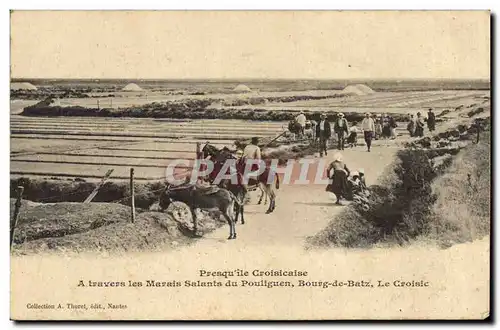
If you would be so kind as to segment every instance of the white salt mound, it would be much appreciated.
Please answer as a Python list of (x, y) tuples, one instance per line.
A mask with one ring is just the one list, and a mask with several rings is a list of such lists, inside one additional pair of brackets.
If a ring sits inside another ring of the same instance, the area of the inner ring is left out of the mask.
[(238, 92), (251, 92), (251, 89), (247, 86), (243, 84), (240, 84), (234, 88), (233, 91)]
[(121, 90), (126, 91), (142, 91), (143, 89), (141, 87), (134, 83), (131, 83), (127, 85)]
[(13, 90), (37, 90), (37, 87), (30, 83), (26, 82), (18, 82), (14, 83), (11, 83), (10, 89)]
[(371, 88), (363, 84), (357, 84), (353, 85), (348, 85), (348, 86), (344, 88), (342, 92), (346, 94), (357, 95), (359, 96), (372, 94), (376, 93)]

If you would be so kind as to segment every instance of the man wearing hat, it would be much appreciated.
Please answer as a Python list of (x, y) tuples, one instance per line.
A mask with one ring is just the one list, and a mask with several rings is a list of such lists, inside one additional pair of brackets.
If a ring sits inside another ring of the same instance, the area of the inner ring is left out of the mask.
[(320, 139), (319, 140), (319, 152), (321, 158), (323, 154), (324, 151), (325, 155), (327, 155), (327, 141), (331, 136), (331, 128), (330, 124), (327, 119), (326, 113), (322, 113), (320, 116), (320, 120), (318, 124), (316, 126), (316, 140)]
[(364, 133), (364, 137), (367, 147), (367, 151), (370, 152), (371, 144), (372, 139), (375, 131), (375, 125), (374, 121), (371, 117), (370, 113), (366, 112), (365, 117), (362, 122), (362, 129)]
[(338, 139), (338, 149), (340, 150), (344, 150), (344, 147), (345, 137), (348, 133), (349, 130), (347, 121), (344, 117), (344, 113), (339, 113), (338, 116), (337, 121), (336, 119), (334, 129), (337, 135)]

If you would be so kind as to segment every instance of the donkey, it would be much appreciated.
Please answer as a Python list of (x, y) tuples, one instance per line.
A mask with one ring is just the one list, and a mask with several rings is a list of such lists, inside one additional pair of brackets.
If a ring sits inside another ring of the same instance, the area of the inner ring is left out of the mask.
[(176, 201), (185, 203), (190, 209), (193, 220), (193, 231), (196, 236), (197, 230), (196, 208), (205, 210), (216, 211), (224, 216), (230, 227), (230, 231), (228, 239), (235, 239), (236, 235), (235, 224), (238, 219), (238, 212), (234, 216), (235, 204), (243, 211), (242, 204), (235, 195), (228, 190), (217, 187), (204, 187), (193, 184), (185, 183), (175, 186), (168, 184), (160, 197), (159, 204), (161, 210), (167, 209), (171, 202)]

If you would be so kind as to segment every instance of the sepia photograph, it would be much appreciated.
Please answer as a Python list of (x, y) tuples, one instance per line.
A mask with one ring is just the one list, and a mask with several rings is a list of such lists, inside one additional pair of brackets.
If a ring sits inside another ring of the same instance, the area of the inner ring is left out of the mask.
[(485, 320), (490, 317), (490, 253), (492, 217), (490, 11), (306, 11), (11, 10), (10, 15), (10, 316), (11, 320)]

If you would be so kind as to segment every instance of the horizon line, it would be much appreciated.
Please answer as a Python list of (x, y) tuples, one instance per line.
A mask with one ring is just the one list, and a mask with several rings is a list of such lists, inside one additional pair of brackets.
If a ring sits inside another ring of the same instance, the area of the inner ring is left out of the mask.
[(403, 78), (401, 77), (393, 78), (389, 77), (385, 78), (312, 78), (301, 77), (293, 78), (261, 78), (251, 77), (243, 78), (245, 77), (225, 78), (204, 77), (194, 78), (142, 78), (122, 77), (90, 78), (82, 78), (40, 77), (36, 78), (32, 77), (10, 77), (10, 80), (83, 80), (141, 80), (145, 81), (164, 80), (220, 80), (218, 81), (251, 80), (265, 81), (268, 80), (283, 80), (287, 81), (294, 80), (303, 80), (324, 81), (347, 80), (373, 81), (382, 80), (403, 80), (401, 81), (408, 80), (418, 81), (427, 80), (478, 80), (491, 82), (491, 77), (487, 78), (474, 77), (464, 78), (415, 78), (407, 77)]

